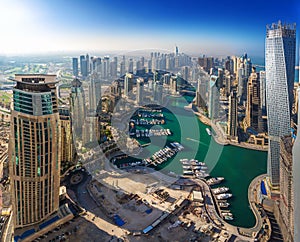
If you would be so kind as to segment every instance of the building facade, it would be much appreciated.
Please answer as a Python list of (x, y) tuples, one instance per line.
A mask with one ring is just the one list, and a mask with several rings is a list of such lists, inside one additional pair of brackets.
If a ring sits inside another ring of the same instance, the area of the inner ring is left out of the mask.
[(78, 58), (72, 58), (72, 64), (73, 72), (73, 76), (77, 77), (78, 75)]
[(124, 95), (127, 97), (129, 97), (133, 89), (134, 75), (130, 73), (126, 73), (124, 80)]
[(209, 96), (208, 110), (209, 118), (213, 121), (214, 121), (219, 118), (220, 108), (220, 90), (221, 84), (218, 77), (213, 75), (210, 77)]
[(137, 87), (136, 98), (136, 102), (138, 105), (142, 105), (143, 104), (143, 100), (144, 84), (144, 79), (142, 78), (138, 78), (137, 81)]
[(89, 111), (95, 114), (97, 114), (101, 113), (102, 108), (101, 105), (101, 82), (100, 75), (96, 73), (92, 74), (91, 74), (89, 79)]
[(61, 141), (60, 148), (61, 150), (60, 154), (61, 158), (61, 167), (64, 172), (64, 168), (69, 167), (73, 165), (75, 165), (75, 160), (76, 152), (75, 147), (73, 142), (72, 125), (70, 113), (70, 108), (67, 106), (60, 106), (59, 109), (59, 114), (61, 130), (61, 134), (60, 143)]
[(266, 70), (266, 94), (267, 106), (268, 124), (269, 140), (268, 163), (268, 173), (270, 178), (271, 184), (273, 188), (278, 188), (280, 179), (279, 165), (280, 157), (280, 137), (290, 135), (291, 115), (293, 100), (293, 90), (294, 82), (295, 64), (296, 30), (295, 25), (287, 25), (280, 22), (277, 24), (273, 24), (267, 27), (265, 50)]
[(253, 71), (250, 76), (248, 81), (247, 88), (247, 99), (246, 110), (245, 125), (245, 129), (248, 128), (254, 129), (258, 133), (262, 132), (263, 128), (262, 113), (260, 97), (260, 90), (259, 73), (256, 73), (254, 68)]
[(262, 115), (266, 115), (267, 114), (266, 107), (266, 75), (265, 71), (261, 71), (259, 72), (260, 80), (260, 95), (261, 103)]
[(229, 105), (228, 116), (227, 133), (229, 137), (235, 138), (237, 137), (238, 119), (238, 103), (236, 91), (232, 91), (230, 96), (229, 99)]
[(82, 128), (86, 114), (85, 97), (84, 91), (82, 86), (82, 82), (78, 79), (75, 78), (72, 82), (71, 92), (70, 97), (70, 110), (73, 128), (74, 130), (73, 134), (77, 136), (75, 137), (81, 138), (82, 132)]
[(15, 227), (19, 228), (37, 223), (45, 219), (59, 208), (60, 167), (60, 127), (56, 86), (57, 83), (55, 75), (15, 75), (16, 85), (13, 91), (13, 108), (11, 118), (12, 125), (11, 126), (10, 153), (10, 171), (12, 202)]

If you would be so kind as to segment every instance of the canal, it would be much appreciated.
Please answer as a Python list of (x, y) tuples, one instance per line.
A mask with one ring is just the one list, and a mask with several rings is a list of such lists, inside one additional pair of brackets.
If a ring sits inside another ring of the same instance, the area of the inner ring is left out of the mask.
[(226, 180), (219, 185), (229, 187), (233, 197), (227, 200), (230, 204), (229, 208), (234, 216), (234, 220), (228, 222), (235, 226), (245, 227), (253, 227), (255, 224), (255, 218), (249, 206), (248, 199), (248, 187), (252, 179), (261, 174), (266, 173), (267, 167), (267, 152), (251, 150), (229, 145), (223, 146), (216, 143), (212, 137), (207, 134), (206, 128), (210, 128), (202, 123), (192, 112), (183, 108), (193, 99), (187, 96), (185, 97), (169, 97), (169, 101), (164, 111), (166, 123), (160, 128), (168, 128), (173, 132), (173, 136), (163, 137), (157, 137), (145, 138), (139, 141), (142, 143), (152, 143), (145, 148), (143, 154), (150, 154), (164, 147), (165, 143), (176, 141), (180, 142), (184, 147), (183, 151), (178, 152), (176, 156), (159, 167), (167, 172), (171, 171), (182, 175), (182, 166), (180, 160), (181, 158), (196, 159), (207, 164), (210, 175), (214, 177), (224, 177)]

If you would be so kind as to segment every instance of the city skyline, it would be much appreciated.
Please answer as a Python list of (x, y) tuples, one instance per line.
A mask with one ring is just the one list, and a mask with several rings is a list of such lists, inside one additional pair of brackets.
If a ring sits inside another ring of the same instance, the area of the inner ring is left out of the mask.
[(236, 1), (229, 5), (217, 0), (213, 3), (193, 1), (185, 5), (181, 2), (155, 1), (148, 4), (133, 1), (126, 3), (119, 1), (112, 3), (101, 1), (73, 1), (72, 5), (66, 1), (42, 1), (30, 0), (25, 3), (14, 1), (5, 1), (0, 3), (0, 8), (4, 10), (0, 18), (0, 26), (6, 37), (0, 40), (0, 54), (18, 54), (78, 51), (113, 51), (151, 49), (163, 49), (172, 51), (176, 43), (180, 48), (180, 52), (211, 55), (232, 55), (246, 52), (253, 56), (264, 56), (264, 47), (265, 25), (271, 22), (276, 22), (281, 19), (285, 22), (297, 22), (299, 8), (294, 0), (283, 5), (274, 3), (270, 4), (252, 1), (247, 8)]

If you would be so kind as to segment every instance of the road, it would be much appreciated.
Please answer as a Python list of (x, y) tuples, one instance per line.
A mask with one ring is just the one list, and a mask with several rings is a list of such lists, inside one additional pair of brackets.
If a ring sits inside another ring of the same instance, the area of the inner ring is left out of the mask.
[[(226, 230), (233, 234), (238, 235), (238, 236), (246, 241), (254, 241), (254, 239), (244, 236), (240, 235), (238, 231), (238, 227), (229, 224), (225, 221), (218, 215), (216, 211), (216, 207), (214, 201), (210, 187), (203, 180), (195, 179), (194, 181), (201, 187), (203, 188), (203, 192), (205, 197), (205, 208), (211, 222), (217, 226), (215, 227), (221, 227), (221, 228)], [(222, 226), (219, 225), (222, 224)]]

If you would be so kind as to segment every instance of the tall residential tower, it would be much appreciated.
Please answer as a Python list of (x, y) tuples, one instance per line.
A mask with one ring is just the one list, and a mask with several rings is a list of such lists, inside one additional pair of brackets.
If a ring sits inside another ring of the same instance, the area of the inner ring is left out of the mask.
[(266, 70), (266, 91), (267, 109), (268, 121), (269, 141), (268, 164), (268, 172), (272, 186), (277, 188), (279, 185), (279, 179), (280, 141), (280, 137), (282, 137), (290, 134), (291, 119), (291, 115), (293, 100), (293, 88), (294, 84), (295, 62), (296, 38), (296, 29), (295, 25), (282, 24), (279, 20), (278, 24), (273, 23), (272, 25), (267, 27), (265, 50)]
[(13, 108), (11, 118), (10, 159), (10, 175), (11, 183), (12, 203), (14, 215), (14, 223), (16, 228), (31, 225), (39, 222), (45, 219), (59, 208), (60, 167), (60, 127), (56, 86), (57, 81), (55, 75), (15, 75), (16, 86), (13, 91)]

